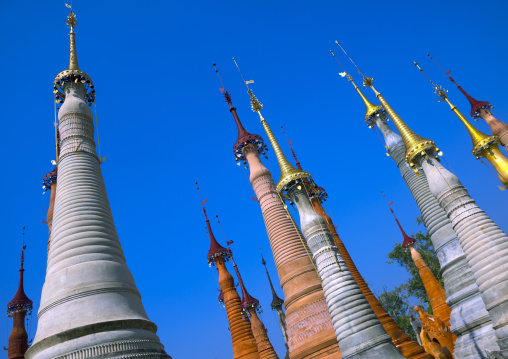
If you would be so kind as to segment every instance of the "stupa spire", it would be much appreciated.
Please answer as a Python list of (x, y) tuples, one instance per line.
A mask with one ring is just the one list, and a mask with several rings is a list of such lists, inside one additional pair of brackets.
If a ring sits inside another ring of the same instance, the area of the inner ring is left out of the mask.
[(209, 266), (216, 266), (218, 272), (220, 291), (218, 300), (226, 309), (229, 325), (232, 342), (233, 357), (244, 359), (260, 359), (256, 342), (251, 327), (249, 319), (242, 314), (242, 310), (240, 306), (241, 300), (236, 289), (233, 276), (228, 271), (226, 267), (226, 262), (232, 258), (232, 253), (228, 246), (227, 249), (221, 246), (214, 237), (204, 205), (208, 200), (203, 200), (196, 181), (196, 186), (198, 191), (205, 218), (210, 239), (210, 249), (207, 256)]
[(363, 85), (372, 89), (383, 106), (385, 110), (394, 123), (402, 138), (405, 146), (405, 161), (417, 172), (417, 158), (426, 154), (430, 156), (434, 153), (438, 153), (439, 151), (434, 141), (422, 137), (413, 132), (409, 127), (398, 115), (379, 92), (373, 87), (373, 78), (365, 76), (351, 58), (345, 51), (340, 44), (336, 41), (337, 44), (354, 65), (357, 69), (359, 74), (363, 77)]
[(208, 262), (210, 266), (214, 265), (216, 257), (220, 256), (226, 261), (231, 258), (231, 251), (225, 248), (219, 244), (214, 235), (206, 212), (205, 203), (209, 200), (207, 199), (203, 200), (200, 193), (199, 187), (197, 182), (195, 182), (199, 197), (201, 201), (202, 209), (205, 218), (207, 229), (209, 235), (210, 241), (210, 247), (209, 251), (207, 255)]
[(28, 348), (28, 335), (25, 328), (25, 316), (31, 314), (33, 303), (26, 295), (24, 291), (24, 252), (26, 248), (24, 244), (24, 235), (25, 227), (23, 227), (23, 238), (20, 262), (19, 277), (19, 282), (17, 291), (14, 297), (7, 305), (7, 316), (12, 317), (13, 319), (13, 324), (11, 333), (8, 339), (8, 346), (7, 350), (9, 359), (23, 359), (24, 355)]
[(446, 102), (465, 127), (469, 134), (473, 145), (472, 153), (477, 159), (484, 157), (495, 169), (504, 188), (508, 188), (508, 159), (500, 152), (498, 145), (500, 141), (498, 137), (488, 135), (475, 128), (455, 106), (448, 99), (447, 91), (443, 88), (436, 85), (427, 75), (419, 65), (418, 63), (414, 62), (415, 66), (422, 72), (432, 85), (436, 93), (440, 97), (440, 101)]
[(245, 156), (243, 152), (244, 147), (251, 144), (257, 149), (258, 153), (266, 156), (267, 147), (264, 143), (262, 137), (256, 134), (252, 134), (247, 131), (240, 120), (237, 113), (237, 109), (233, 106), (232, 102), (232, 98), (229, 92), (225, 88), (215, 63), (213, 65), (218, 76), (220, 82), (222, 86), (220, 89), (221, 93), (223, 93), (225, 101), (230, 107), (230, 111), (234, 118), (238, 131), (238, 137), (233, 147), (233, 151), (235, 155), (235, 161), (242, 161), (245, 166), (247, 163)]
[[(380, 357), (403, 358), (391, 341), (391, 337), (385, 331), (351, 274), (333, 242), (333, 237), (327, 228), (324, 220), (315, 211), (310, 201), (307, 188), (314, 186), (310, 173), (295, 168), (286, 158), (266, 121), (261, 114), (262, 105), (247, 85), (254, 81), (244, 81), (251, 101), (252, 110), (258, 113), (265, 131), (276, 154), (281, 172), (281, 177), (276, 187), (278, 193), (296, 204), (300, 218), (300, 222), (303, 234), (314, 260), (316, 268), (322, 280), (322, 286), (337, 338), (343, 357), (352, 358), (362, 358), (374, 353)], [(361, 327), (348, 320), (352, 317), (356, 317), (355, 323), (369, 323)], [(368, 347), (362, 346), (360, 343), (367, 340), (372, 344)], [(343, 310), (343, 302), (349, 302), (348, 308)]]
[(69, 37), (70, 35), (70, 50), (69, 65), (68, 70), (79, 70), (77, 55), (76, 48), (74, 28), (78, 25), (75, 13), (73, 11), (72, 6), (72, 2), (71, 5), (65, 4), (69, 9), (70, 7), (70, 12), (65, 23), (69, 26), (70, 30)]
[(280, 168), (281, 176), (279, 181), (276, 186), (277, 192), (281, 192), (290, 182), (307, 179), (312, 183), (312, 178), (309, 172), (299, 170), (292, 165), (287, 159), (277, 141), (271, 129), (264, 118), (261, 113), (263, 106), (253, 93), (249, 86), (250, 83), (254, 83), (253, 79), (246, 82), (234, 58), (233, 60), (238, 69), (244, 83), (245, 83), (250, 99), (252, 111), (257, 113), (259, 115), (260, 119), (274, 151)]
[[(246, 288), (233, 256), (232, 257), (232, 263), (240, 285), (242, 293), (242, 301), (240, 305), (241, 311), (248, 313), (250, 318), (252, 331), (256, 340), (258, 350), (260, 359), (278, 359), (278, 358), (268, 337), (266, 328), (258, 316), (258, 313), (261, 313), (261, 307), (258, 300), (249, 294)], [(229, 245), (233, 243), (233, 241), (226, 241), (229, 250)]]
[(486, 121), (491, 130), (493, 134), (499, 137), (501, 142), (504, 146), (508, 146), (508, 124), (505, 123), (497, 119), (492, 115), (491, 110), (494, 107), (487, 101), (478, 101), (473, 98), (459, 85), (455, 81), (450, 75), (451, 71), (445, 71), (430, 54), (427, 54), (432, 61), (438, 66), (467, 98), (471, 106), (471, 110), (470, 115), (476, 120), (479, 116)]
[(156, 333), (158, 327), (148, 318), (133, 276), (128, 267), (115, 225), (96, 149), (93, 112), (89, 107), (94, 100), (95, 92), (90, 77), (78, 68), (75, 51), (74, 30), (77, 23), (72, 7), (67, 22), (71, 29), (71, 51), (69, 67), (57, 75), (54, 81), (55, 102), (62, 104), (57, 113), (60, 143), (57, 161), (59, 182), (56, 191), (50, 246), (48, 256), (45, 282), (42, 291), (36, 333), (33, 343), (26, 353), (26, 358), (35, 359), (89, 356), (96, 353), (108, 357), (150, 355), (169, 359)]
[[(428, 266), (419, 252), (414, 247), (416, 240), (408, 236), (402, 227), (392, 208), (393, 201), (389, 203), (383, 192), (381, 192), (402, 234), (404, 241), (403, 239), (402, 247), (410, 250), (412, 259), (418, 271), (423, 283), (431, 305), (434, 315), (441, 319), (449, 328), (450, 324), (450, 317), (451, 309), (446, 303), (446, 296), (445, 291)], [(448, 348), (452, 352), (454, 347)], [(454, 335), (454, 341), (456, 338)]]
[[(286, 312), (278, 311), (280, 324), (282, 314), (284, 322), (287, 327), (287, 343), (291, 357), (303, 357), (311, 354), (316, 359), (324, 358), (331, 359), (340, 358), (340, 352), (320, 281), (311, 258), (308, 254), (308, 249), (298, 227), (290, 214), (286, 210), (275, 189), (275, 184), (271, 173), (263, 164), (260, 158), (261, 153), (259, 143), (244, 142), (239, 139), (236, 143), (244, 145), (240, 148), (235, 146), (235, 157), (247, 160), (250, 174), (249, 180), (256, 195), (263, 217), (281, 286), (285, 297), (290, 299), (285, 305)], [(263, 145), (263, 151), (268, 151), (267, 147)]]

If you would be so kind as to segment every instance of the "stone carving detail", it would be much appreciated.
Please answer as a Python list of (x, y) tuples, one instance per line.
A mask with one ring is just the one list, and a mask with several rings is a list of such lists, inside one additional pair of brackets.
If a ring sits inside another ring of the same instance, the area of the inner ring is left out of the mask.
[[(164, 349), (161, 343), (146, 340), (130, 340), (126, 341), (121, 341), (88, 347), (54, 358), (55, 359), (85, 359), (115, 353), (115, 358), (132, 358), (157, 359), (168, 358), (167, 354), (161, 354)], [(122, 352), (135, 351), (137, 350), (146, 352), (148, 353), (131, 354), (121, 355)], [(148, 351), (157, 351), (152, 353)]]

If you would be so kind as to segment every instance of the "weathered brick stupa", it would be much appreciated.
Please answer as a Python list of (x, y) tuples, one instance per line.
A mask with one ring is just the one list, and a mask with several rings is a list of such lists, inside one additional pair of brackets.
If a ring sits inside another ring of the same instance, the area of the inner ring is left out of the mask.
[(250, 166), (250, 180), (260, 205), (281, 285), (284, 292), (285, 301), (287, 333), (290, 359), (340, 359), (340, 351), (319, 278), (311, 258), (308, 253), (309, 250), (298, 227), (293, 219), (285, 209), (284, 205), (275, 189), (275, 185), (271, 174), (261, 161), (259, 156), (268, 150), (261, 137), (247, 132), (240, 121), (230, 95), (222, 86), (221, 90), (229, 106), (238, 128), (239, 135), (233, 149), (236, 161), (243, 161)]
[(33, 303), (26, 295), (24, 291), (23, 281), (24, 267), (24, 252), (26, 247), (24, 244), (24, 226), (23, 229), (23, 244), (21, 253), (19, 283), (17, 291), (13, 299), (7, 305), (7, 316), (13, 318), (12, 330), (8, 339), (7, 358), (10, 359), (25, 359), (25, 353), (29, 347), (28, 342), (28, 335), (25, 328), (25, 320), (26, 316), (31, 314)]
[(307, 186), (314, 186), (310, 173), (298, 170), (290, 164), (284, 155), (270, 128), (261, 113), (262, 105), (248, 87), (248, 82), (245, 82), (251, 101), (252, 110), (257, 112), (276, 155), (281, 173), (281, 178), (275, 187), (277, 192), (296, 204), (299, 213), (301, 227), (319, 274), (322, 279), (322, 285), (325, 296), (343, 358), (404, 358), (391, 342), (391, 338), (385, 331), (348, 269), (337, 248), (333, 243), (333, 239), (323, 219), (314, 211), (307, 193)]
[(451, 82), (455, 84), (468, 100), (471, 106), (470, 114), (476, 121), (478, 117), (483, 119), (487, 123), (491, 130), (492, 134), (500, 138), (501, 144), (508, 147), (508, 124), (505, 123), (497, 119), (492, 115), (491, 110), (494, 107), (487, 101), (477, 101), (472, 97), (459, 85), (455, 81), (450, 75), (451, 71), (445, 71), (428, 53), (428, 55), (441, 69), (448, 77)]
[(226, 309), (232, 342), (233, 356), (234, 359), (259, 359), (260, 357), (258, 353), (257, 344), (251, 329), (251, 324), (248, 317), (244, 316), (240, 306), (241, 300), (236, 289), (233, 276), (228, 271), (226, 267), (226, 263), (232, 256), (232, 252), (219, 244), (215, 238), (208, 219), (204, 205), (208, 200), (202, 200), (202, 207), (206, 222), (208, 232), (210, 239), (210, 247), (207, 256), (209, 266), (216, 266), (219, 278), (219, 285), (221, 289), (219, 296), (219, 302), (222, 302)]
[(93, 116), (90, 108), (95, 96), (92, 81), (88, 75), (79, 69), (76, 53), (74, 28), (77, 24), (72, 8), (66, 23), (70, 26), (70, 55), (69, 68), (58, 74), (54, 81), (56, 100), (63, 103), (58, 113), (61, 148), (58, 160), (58, 177), (46, 277), (42, 292), (41, 303), (38, 313), (38, 326), (34, 342), (25, 355), (26, 359), (117, 358), (169, 358), (156, 334), (157, 326), (148, 319), (132, 275), (127, 266), (115, 227), (100, 167), (100, 161), (95, 151)]
[(405, 160), (417, 173), (420, 168), (426, 175), (430, 191), (434, 196), (449, 218), (458, 238), (481, 294), (483, 301), (490, 316), (496, 333), (497, 341), (501, 351), (490, 354), (494, 357), (501, 358), (508, 357), (508, 291), (508, 263), (506, 259), (508, 255), (508, 237), (475, 203), (457, 177), (441, 165), (437, 157), (438, 149), (433, 141), (419, 136), (413, 132), (395, 112), (380, 93), (375, 90), (372, 85), (372, 79), (364, 78), (365, 85), (372, 89), (397, 128), (402, 137), (405, 147)]
[(262, 263), (265, 269), (271, 290), (272, 294), (272, 301), (270, 305), (272, 311), (276, 311), (277, 313), (278, 321), (283, 335), (286, 348), (286, 354), (285, 359), (289, 359), (289, 352), (287, 332), (286, 318), (283, 310), (283, 306), (284, 302), (277, 294), (275, 290), (268, 271), (266, 265), (266, 261), (261, 254)]
[[(246, 288), (236, 263), (232, 254), (231, 258), (235, 272), (239, 281), (242, 294), (242, 300), (240, 304), (240, 307), (244, 314), (249, 316), (251, 323), (251, 327), (258, 349), (260, 359), (279, 359), (268, 337), (267, 330), (258, 315), (262, 312), (261, 307), (258, 300), (249, 294)], [(228, 241), (227, 244), (229, 250), (229, 245), (233, 243), (233, 241)]]
[(54, 205), (56, 196), (57, 178), (57, 166), (55, 169), (50, 172), (43, 177), (43, 189), (45, 192), (50, 191), (50, 201), (47, 213), (46, 222), (49, 232), (48, 231), (47, 253), (49, 256), (49, 250), (50, 246), (52, 225), (53, 219)]
[[(329, 196), (322, 187), (315, 187), (310, 190), (310, 200), (314, 209), (324, 220), (328, 229), (333, 237), (334, 243), (356, 282), (369, 303), (372, 309), (388, 334), (392, 337), (392, 341), (405, 358), (420, 359), (432, 359), (430, 355), (425, 352), (424, 348), (410, 338), (382, 307), (359, 272), (344, 244), (340, 238), (330, 216), (326, 213), (322, 204)], [(290, 149), (295, 160), (298, 169), (303, 170), (292, 147), (290, 141)]]
[(503, 185), (502, 190), (508, 189), (508, 159), (503, 155), (498, 146), (500, 143), (499, 137), (495, 136), (490, 136), (480, 131), (473, 126), (458, 109), (456, 106), (452, 105), (448, 98), (447, 92), (443, 88), (436, 86), (415, 61), (415, 66), (424, 74), (431, 83), (441, 101), (448, 103), (451, 109), (466, 128), (471, 138), (473, 146), (472, 153), (477, 159), (484, 158), (493, 166), (498, 175), (499, 179)]
[(351, 76), (346, 76), (361, 97), (366, 107), (365, 121), (370, 128), (378, 127), (383, 136), (387, 153), (395, 162), (421, 213), (423, 221), (429, 233), (440, 264), (448, 304), (451, 308), (450, 321), (452, 332), (458, 337), (455, 343), (454, 354), (456, 358), (483, 358), (486, 350), (497, 350), (497, 341), (489, 315), (481, 298), (479, 290), (458, 239), (450, 221), (428, 188), (427, 179), (423, 171), (414, 172), (405, 161), (405, 148), (401, 137), (386, 124), (387, 116), (382, 106), (374, 105), (368, 100), (354, 82)]

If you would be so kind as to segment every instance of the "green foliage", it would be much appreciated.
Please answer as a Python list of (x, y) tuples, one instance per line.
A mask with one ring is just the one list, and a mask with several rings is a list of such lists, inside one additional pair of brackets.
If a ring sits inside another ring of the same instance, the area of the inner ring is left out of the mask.
[(388, 291), (386, 287), (383, 288), (383, 292), (377, 298), (385, 311), (389, 313), (394, 320), (401, 328), (404, 332), (411, 336), (412, 340), (416, 342), (416, 335), (411, 325), (409, 317), (412, 314), (416, 314), (410, 303), (404, 283), (390, 291)]
[[(378, 298), (382, 306), (392, 317), (403, 330), (415, 340), (416, 340), (415, 334), (410, 324), (409, 316), (415, 312), (411, 303), (415, 304), (419, 306), (428, 313), (432, 315), (432, 309), (422, 281), (408, 249), (404, 249), (399, 241), (397, 242), (392, 250), (388, 255), (388, 264), (397, 263), (407, 271), (410, 277), (407, 281), (390, 291), (385, 288)], [(410, 235), (417, 241), (414, 245), (434, 275), (439, 281), (443, 285), (439, 262), (435, 252), (428, 232), (424, 233), (420, 232)], [(421, 217), (417, 218), (417, 225), (423, 224)]]

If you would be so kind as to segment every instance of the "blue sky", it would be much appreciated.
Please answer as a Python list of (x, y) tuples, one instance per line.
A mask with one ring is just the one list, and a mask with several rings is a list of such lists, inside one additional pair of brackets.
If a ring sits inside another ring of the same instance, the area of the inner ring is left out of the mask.
[[(493, 174), (471, 155), (471, 142), (464, 128), (446, 105), (438, 102), (429, 83), (411, 63), (417, 61), (434, 81), (450, 90), (449, 99), (466, 115), (470, 104), (425, 55), (430, 52), (474, 98), (491, 101), (500, 119), (508, 120), (506, 100), (506, 1), (448, 1), (277, 2), (131, 1), (74, 1), (79, 26), (75, 29), (80, 68), (91, 76), (96, 87), (101, 154), (108, 157), (102, 168), (122, 247), (150, 317), (159, 327), (158, 335), (173, 358), (233, 358), (225, 310), (218, 305), (216, 276), (205, 260), (209, 244), (195, 182), (199, 182), (211, 218), (219, 213), (227, 240), (234, 240), (233, 252), (249, 292), (260, 300), (265, 312), (261, 315), (279, 355), (283, 356), (283, 342), (275, 315), (269, 309), (271, 296), (257, 246), (262, 248), (274, 281), (278, 282), (260, 210), (243, 170), (234, 164), (232, 147), (238, 135), (211, 63), (215, 61), (246, 129), (266, 138), (257, 115), (251, 112), (245, 88), (231, 59), (235, 56), (245, 76), (256, 81), (251, 87), (266, 109), (262, 112), (288, 155), (289, 150), (279, 126), (283, 125), (303, 166), (330, 195), (325, 208), (339, 226), (338, 231), (360, 271), (375, 292), (397, 285), (407, 277), (401, 268), (386, 264), (388, 251), (402, 238), (380, 192), (386, 193), (407, 232), (414, 232), (419, 212), (396, 167), (375, 134), (363, 121), (365, 107), (349, 82), (337, 74), (342, 71), (328, 52), (332, 48), (358, 83), (362, 81), (334, 43), (337, 39), (398, 113), (419, 135), (433, 139), (444, 152), (444, 157), (483, 210), (506, 231), (506, 192), (500, 192)], [(42, 197), (41, 179), (50, 169), (54, 154), (52, 78), (68, 65), (68, 29), (64, 23), (68, 10), (61, 1), (1, 2), (0, 7), (0, 38), (3, 50), (0, 58), (1, 98), (0, 115), (5, 133), (1, 145), (4, 162), (3, 254), (1, 263), (0, 302), (6, 305), (16, 293), (22, 225), (26, 225), (26, 291), (37, 309), (45, 274), (47, 227), (42, 223), (49, 201), (49, 193)], [(277, 163), (271, 150), (265, 165), (279, 178)], [(0, 325), (0, 345), (7, 345), (7, 325)], [(216, 237), (225, 242), (215, 221), (211, 221)], [(480, 130), (489, 131), (484, 123), (475, 123)], [(376, 102), (372, 92), (365, 91), (371, 101)], [(35, 335), (35, 314), (30, 335)]]

